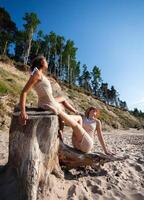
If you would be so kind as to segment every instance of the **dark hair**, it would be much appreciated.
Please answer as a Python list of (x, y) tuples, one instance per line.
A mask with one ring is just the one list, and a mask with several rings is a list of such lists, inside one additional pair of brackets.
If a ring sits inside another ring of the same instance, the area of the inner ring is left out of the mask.
[(100, 112), (100, 110), (95, 107), (92, 106), (88, 108), (85, 112), (85, 115), (88, 119), (89, 117), (89, 115), (90, 111), (95, 110), (97, 111), (97, 116), (99, 116)]
[(30, 70), (33, 71), (35, 67), (39, 69), (42, 67), (41, 63), (43, 59), (44, 61), (45, 57), (41, 55), (36, 57), (32, 60), (32, 61), (31, 65)]

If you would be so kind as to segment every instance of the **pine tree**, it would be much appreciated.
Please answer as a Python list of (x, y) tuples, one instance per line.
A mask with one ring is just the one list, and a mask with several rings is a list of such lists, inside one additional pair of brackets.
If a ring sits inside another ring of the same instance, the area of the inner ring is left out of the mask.
[(11, 19), (10, 15), (9, 14), (4, 8), (0, 7), (0, 54), (6, 55), (8, 53), (8, 49), (11, 43), (15, 42), (14, 41), (16, 30), (17, 30), (16, 25)]
[(64, 49), (64, 44), (65, 40), (63, 36), (59, 36), (58, 34), (57, 39), (56, 45), (58, 60), (58, 75), (60, 79), (62, 76), (62, 56)]
[(74, 72), (76, 65), (76, 54), (77, 48), (75, 46), (74, 42), (71, 40), (67, 40), (65, 45), (62, 57), (63, 68), (64, 72), (64, 76), (65, 76), (64, 78), (67, 82), (71, 84), (72, 82)]
[(25, 30), (26, 32), (27, 38), (25, 48), (24, 63), (25, 64), (29, 63), (28, 62), (28, 59), (30, 54), (31, 46), (33, 35), (35, 32), (37, 27), (40, 23), (40, 21), (37, 16), (37, 14), (32, 12), (33, 13), (25, 13), (25, 17), (24, 15), (23, 20), (27, 21), (26, 22), (24, 25)]
[(57, 52), (56, 45), (56, 34), (54, 32), (50, 32), (49, 37), (50, 49), (49, 64), (49, 69), (50, 73), (53, 73), (56, 77), (57, 75), (57, 59), (56, 61), (57, 57), (57, 53), (56, 50)]
[(94, 66), (92, 72), (91, 73), (92, 79), (91, 83), (92, 81), (92, 89), (95, 96), (99, 97), (99, 90), (100, 84), (102, 80), (101, 75), (101, 70), (96, 66)]
[(82, 86), (85, 90), (89, 91), (93, 91), (92, 90), (90, 83), (91, 78), (91, 74), (87, 69), (87, 65), (83, 65), (83, 69), (82, 74), (79, 79), (79, 84), (81, 88)]
[(43, 31), (41, 30), (39, 30), (37, 34), (36, 46), (37, 46), (35, 54), (38, 55), (40, 50), (42, 46), (43, 36)]

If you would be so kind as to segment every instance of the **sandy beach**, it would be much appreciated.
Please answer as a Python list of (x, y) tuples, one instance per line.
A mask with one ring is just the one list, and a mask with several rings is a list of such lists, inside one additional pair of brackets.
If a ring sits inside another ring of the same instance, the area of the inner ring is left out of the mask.
[[(104, 137), (108, 146), (112, 149), (116, 149), (115, 150), (117, 154), (125, 154), (129, 155), (129, 158), (123, 162), (119, 161), (108, 163), (103, 166), (97, 170), (95, 170), (89, 167), (85, 169), (79, 169), (77, 170), (73, 169), (68, 171), (68, 170), (63, 169), (64, 173), (64, 178), (58, 178), (54, 175), (51, 175), (50, 180), (50, 186), (49, 191), (47, 191), (47, 199), (52, 200), (56, 200), (60, 199), (64, 200), (68, 199), (69, 200), (144, 200), (144, 130), (139, 130), (131, 129), (129, 130), (114, 130), (111, 132), (104, 132)], [(6, 164), (8, 159), (8, 140), (9, 136), (8, 131), (0, 131), (0, 164), (1, 166)], [(70, 145), (71, 145), (71, 134), (68, 128), (66, 131), (70, 133), (65, 135), (64, 141)], [(99, 143), (96, 137), (95, 142), (94, 151), (102, 151)]]

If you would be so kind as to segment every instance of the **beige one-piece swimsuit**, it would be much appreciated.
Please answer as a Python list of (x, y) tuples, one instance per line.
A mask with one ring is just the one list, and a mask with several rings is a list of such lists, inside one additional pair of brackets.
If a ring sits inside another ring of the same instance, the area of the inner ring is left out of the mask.
[(51, 85), (48, 79), (43, 75), (42, 74), (41, 80), (37, 82), (34, 86), (34, 90), (37, 92), (38, 98), (38, 107), (42, 108), (46, 110), (52, 107), (56, 108), (58, 112), (60, 112), (62, 108), (61, 107), (59, 103), (57, 102), (53, 96), (52, 89)]

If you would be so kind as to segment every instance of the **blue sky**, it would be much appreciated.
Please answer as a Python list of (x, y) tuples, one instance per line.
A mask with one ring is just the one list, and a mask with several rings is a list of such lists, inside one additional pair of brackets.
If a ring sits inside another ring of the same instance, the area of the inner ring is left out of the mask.
[(22, 19), (25, 12), (36, 12), (42, 24), (37, 28), (43, 30), (45, 34), (53, 30), (57, 34), (63, 35), (66, 39), (72, 39), (75, 43), (76, 47), (78, 47), (77, 58), (82, 64), (87, 64), (89, 70), (91, 70), (96, 64), (101, 70), (103, 82), (108, 82), (110, 88), (113, 84), (120, 95), (120, 99), (126, 101), (130, 109), (136, 107), (144, 111), (144, 66), (144, 0), (28, 0), (30, 1), (22, 0), (0, 0), (0, 6), (4, 7), (10, 14), (12, 18), (16, 23), (18, 28), (22, 28), (24, 23)]

